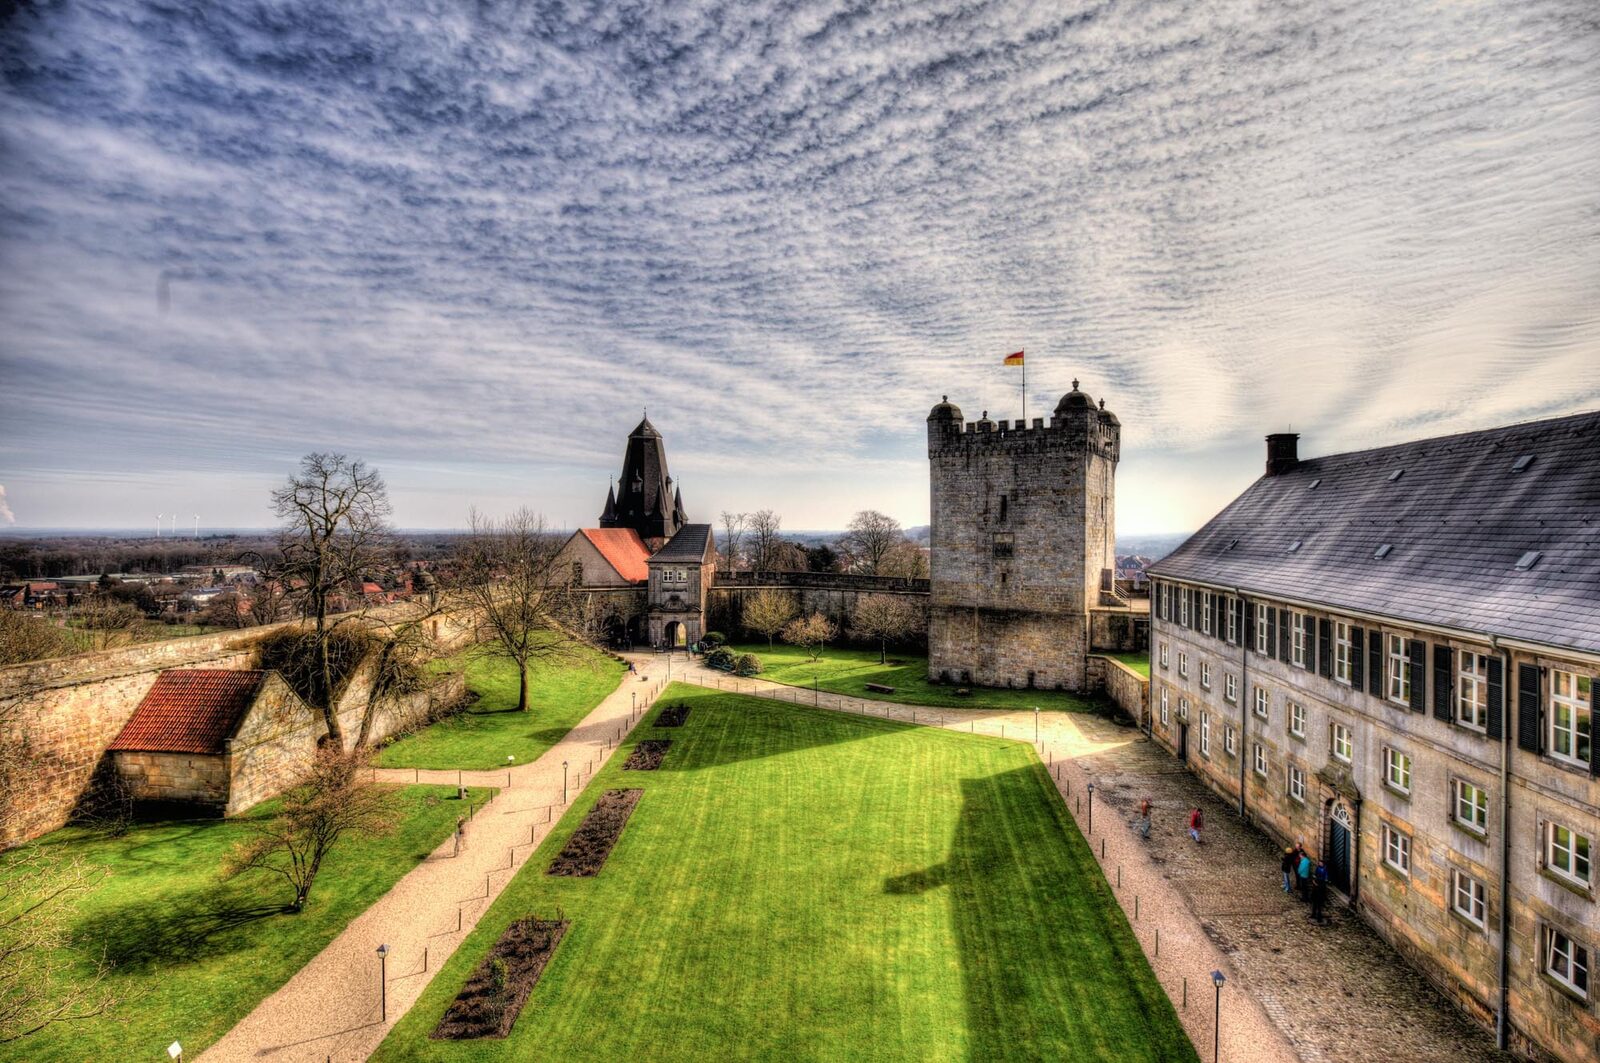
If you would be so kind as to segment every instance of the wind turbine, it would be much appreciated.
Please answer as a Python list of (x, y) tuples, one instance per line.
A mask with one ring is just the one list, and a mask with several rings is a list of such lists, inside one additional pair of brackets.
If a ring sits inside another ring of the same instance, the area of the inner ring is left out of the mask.
[(194, 538), (198, 541), (198, 530), (199, 514), (194, 514)]
[(159, 512), (156, 519), (156, 538), (159, 539), (161, 534), (162, 520), (165, 515)]

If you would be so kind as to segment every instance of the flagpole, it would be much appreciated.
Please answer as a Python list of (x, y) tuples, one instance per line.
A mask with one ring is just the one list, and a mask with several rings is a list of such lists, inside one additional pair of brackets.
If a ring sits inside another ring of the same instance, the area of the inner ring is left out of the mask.
[(1024, 361), (1022, 368), (1022, 410), (1024, 426), (1026, 429), (1027, 425), (1026, 390), (1026, 366)]

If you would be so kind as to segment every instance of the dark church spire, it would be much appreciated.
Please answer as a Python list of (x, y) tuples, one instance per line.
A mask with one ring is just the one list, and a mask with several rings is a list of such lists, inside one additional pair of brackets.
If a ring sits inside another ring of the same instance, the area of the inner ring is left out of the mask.
[(601, 527), (614, 527), (617, 519), (617, 511), (614, 487), (614, 483), (608, 483), (608, 494), (604, 509), (600, 519)]
[(681, 506), (681, 495), (673, 500), (671, 478), (668, 472), (664, 441), (660, 433), (645, 417), (629, 435), (617, 492), (608, 496), (608, 507), (601, 520), (601, 527), (634, 528), (643, 539), (670, 538), (685, 521)]

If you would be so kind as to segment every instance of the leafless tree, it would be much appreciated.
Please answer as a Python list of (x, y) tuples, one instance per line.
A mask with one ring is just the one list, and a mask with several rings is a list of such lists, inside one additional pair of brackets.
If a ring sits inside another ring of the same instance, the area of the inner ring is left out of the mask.
[(886, 647), (889, 642), (901, 640), (926, 625), (926, 620), (920, 607), (902, 596), (887, 594), (867, 594), (859, 599), (850, 621), (850, 627), (853, 635), (864, 640), (877, 641), (880, 646), (880, 663), (886, 663)]
[(342, 454), (312, 453), (303, 458), (299, 469), (271, 496), (275, 513), (285, 522), (279, 536), (277, 566), (267, 574), (280, 585), (301, 616), (313, 622), (313, 636), (323, 678), (321, 709), (330, 738), (342, 746), (344, 740), (336, 709), (337, 696), (329, 647), (330, 630), (356, 614), (333, 617), (335, 606), (361, 602), (360, 586), (367, 574), (379, 568), (389, 552), (390, 536), (387, 520), (391, 511), (385, 484), (377, 470)]
[(76, 859), (62, 859), (39, 847), (27, 847), (0, 858), (0, 1045), (19, 1041), (56, 1024), (77, 1022), (105, 1015), (117, 1006), (121, 998), (104, 982), (111, 968), (102, 957), (87, 975), (76, 967), (71, 930), (72, 900), (96, 889), (107, 873)]
[(738, 571), (741, 556), (740, 549), (748, 521), (748, 514), (723, 511), (720, 516), (723, 532), (721, 539), (722, 547), (728, 563), (728, 571), (733, 572)]
[(63, 631), (41, 615), (28, 615), (0, 607), (0, 666), (4, 666), (70, 654), (76, 650)]
[(747, 629), (765, 635), (771, 648), (775, 636), (797, 615), (798, 607), (792, 594), (769, 588), (758, 591), (744, 600), (742, 612), (742, 624)]
[(347, 752), (330, 744), (319, 747), (310, 770), (298, 785), (284, 795), (282, 811), (274, 817), (251, 821), (250, 834), (228, 857), (222, 870), (225, 878), (256, 871), (283, 876), (294, 894), (288, 910), (298, 912), (304, 909), (317, 876), (328, 854), (348, 835), (378, 835), (392, 828), (388, 793), (363, 777), (369, 762), (367, 751), (360, 748)]
[(802, 648), (807, 652), (813, 662), (819, 659), (827, 643), (838, 637), (838, 626), (818, 611), (807, 616), (794, 619), (785, 626), (781, 634), (784, 641)]
[(892, 546), (879, 565), (876, 575), (912, 579), (926, 579), (929, 575), (928, 554), (916, 544), (908, 540), (902, 540)]
[(848, 525), (847, 533), (841, 540), (841, 546), (852, 559), (852, 569), (862, 574), (871, 575), (879, 574), (883, 562), (897, 543), (904, 541), (904, 533), (898, 521), (876, 510), (864, 510), (856, 513)]
[(752, 568), (758, 572), (768, 572), (777, 570), (777, 564), (784, 541), (781, 536), (781, 517), (772, 510), (764, 509), (747, 515), (747, 528), (751, 541), (750, 558)]
[(394, 696), (410, 694), (426, 689), (429, 681), (426, 665), (437, 656), (437, 647), (427, 625), (443, 611), (437, 597), (430, 593), (417, 597), (397, 608), (399, 613), (374, 622), (370, 628), (374, 645), (368, 656), (372, 666), (366, 700), (355, 745), (364, 748), (370, 741), (378, 709), (383, 701)]
[(528, 672), (535, 660), (572, 660), (584, 642), (581, 596), (571, 587), (571, 574), (560, 561), (561, 540), (549, 533), (543, 518), (524, 507), (500, 521), (471, 512), (470, 532), (459, 547), (453, 592), (476, 627), (478, 651), (513, 662), (519, 670), (518, 711), (528, 710)]

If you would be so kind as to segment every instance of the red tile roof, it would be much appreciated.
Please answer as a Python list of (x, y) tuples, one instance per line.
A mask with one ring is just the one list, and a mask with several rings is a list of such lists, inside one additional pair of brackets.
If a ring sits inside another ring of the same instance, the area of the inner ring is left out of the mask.
[(222, 753), (225, 743), (253, 702), (268, 673), (258, 670), (177, 669), (162, 672), (109, 749), (150, 752)]
[(635, 582), (647, 581), (649, 552), (636, 530), (629, 528), (609, 528), (605, 529), (581, 529), (580, 531), (623, 578)]

